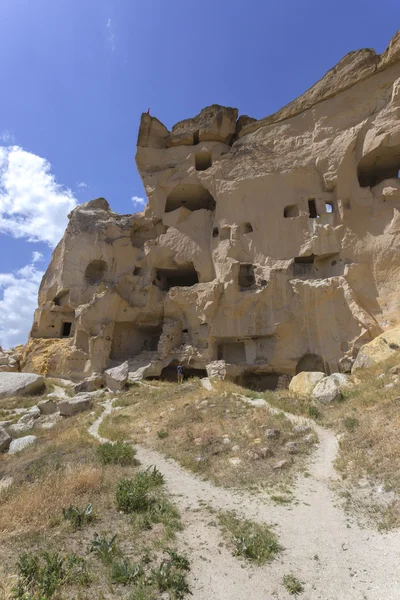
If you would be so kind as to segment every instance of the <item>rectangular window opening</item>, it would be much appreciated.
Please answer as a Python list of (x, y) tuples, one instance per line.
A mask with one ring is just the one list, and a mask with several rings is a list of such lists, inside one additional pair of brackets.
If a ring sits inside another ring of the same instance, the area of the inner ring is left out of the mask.
[(309, 218), (318, 218), (318, 216), (315, 199), (310, 199), (308, 200), (309, 214)]
[(69, 337), (71, 333), (72, 323), (70, 322), (64, 322), (62, 325), (62, 331), (61, 336), (64, 337)]

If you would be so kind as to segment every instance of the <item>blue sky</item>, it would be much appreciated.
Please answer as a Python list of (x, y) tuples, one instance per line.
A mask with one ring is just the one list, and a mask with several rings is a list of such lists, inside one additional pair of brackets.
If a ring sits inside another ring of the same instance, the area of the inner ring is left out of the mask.
[(116, 212), (129, 213), (142, 208), (132, 197), (144, 198), (144, 190), (133, 160), (140, 114), (148, 109), (170, 128), (178, 120), (195, 115), (205, 106), (214, 103), (238, 107), (241, 114), (262, 118), (301, 94), (348, 52), (363, 47), (372, 47), (381, 53), (400, 25), (400, 2), (396, 0), (371, 0), (338, 0), (328, 3), (317, 0), (201, 0), (6, 0), (0, 3), (0, 211), (0, 345), (6, 346), (25, 341), (35, 305), (38, 282), (49, 261), (52, 248), (61, 236), (66, 223), (66, 215), (74, 205), (99, 196), (106, 197)]

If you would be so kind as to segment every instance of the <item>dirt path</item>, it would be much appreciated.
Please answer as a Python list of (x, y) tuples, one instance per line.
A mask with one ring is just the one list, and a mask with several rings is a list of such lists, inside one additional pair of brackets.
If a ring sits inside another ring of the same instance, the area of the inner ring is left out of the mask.
[[(368, 529), (361, 529), (347, 518), (329, 485), (335, 474), (333, 463), (337, 449), (337, 440), (333, 433), (312, 423), (321, 441), (309, 465), (310, 478), (300, 477), (295, 489), (296, 502), (288, 506), (277, 506), (260, 497), (248, 493), (222, 489), (181, 468), (175, 461), (147, 448), (138, 447), (138, 457), (144, 467), (155, 465), (164, 473), (168, 488), (181, 512), (185, 527), (180, 537), (180, 543), (189, 553), (191, 560), (191, 586), (194, 600), (288, 600), (292, 598), (281, 585), (283, 575), (293, 572), (304, 584), (305, 590), (302, 597), (306, 600), (399, 600), (400, 596), (400, 537), (398, 532), (380, 534)], [(215, 525), (214, 518), (206, 506), (210, 506), (215, 510), (234, 510), (241, 516), (262, 523), (273, 525), (285, 550), (276, 561), (262, 567), (254, 567), (235, 557), (225, 548), (219, 528)], [(98, 431), (102, 418), (112, 411), (112, 402), (92, 427), (90, 433), (99, 439)], [(287, 413), (292, 422), (309, 424), (306, 419)], [(260, 409), (277, 410), (259, 402)]]

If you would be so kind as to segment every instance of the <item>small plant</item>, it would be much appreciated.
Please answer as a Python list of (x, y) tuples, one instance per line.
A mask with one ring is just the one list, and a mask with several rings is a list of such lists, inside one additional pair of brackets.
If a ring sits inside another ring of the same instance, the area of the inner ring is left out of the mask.
[(166, 592), (170, 592), (173, 598), (180, 599), (184, 598), (186, 594), (190, 594), (190, 589), (186, 578), (186, 574), (190, 569), (189, 562), (186, 557), (178, 554), (174, 550), (167, 549), (166, 551), (169, 555), (170, 559), (164, 559), (156, 569), (152, 569), (150, 579), (151, 582), (157, 585), (158, 589), (161, 593)]
[(169, 432), (165, 430), (161, 430), (157, 432), (157, 434), (160, 439), (164, 439), (168, 437), (169, 436)]
[(136, 457), (135, 459), (136, 451), (129, 443), (119, 441), (114, 443), (107, 442), (99, 446), (97, 449), (98, 454), (101, 461), (104, 465), (113, 464), (118, 464), (122, 466), (126, 466), (138, 464)]
[(304, 584), (292, 574), (288, 574), (283, 577), (282, 581), (283, 585), (289, 594), (296, 596), (300, 594), (304, 591)]
[(60, 588), (67, 584), (72, 583), (86, 585), (91, 581), (87, 572), (85, 559), (74, 554), (63, 556), (56, 552), (44, 552), (40, 555), (29, 553), (24, 553), (20, 555), (17, 565), (17, 569), (18, 581), (16, 586), (13, 590), (13, 597), (19, 600), (47, 600), (53, 597)]
[(95, 554), (103, 563), (108, 564), (111, 562), (112, 558), (116, 553), (117, 549), (116, 545), (116, 541), (117, 535), (115, 535), (109, 540), (105, 537), (101, 537), (96, 532), (93, 539), (88, 547), (88, 551)]
[(285, 504), (289, 504), (292, 502), (292, 498), (287, 496), (279, 495), (272, 495), (271, 498), (271, 500), (278, 504), (285, 505)]
[(321, 415), (321, 413), (319, 409), (315, 405), (311, 404), (308, 407), (308, 414), (311, 418), (316, 419), (318, 419)]
[(164, 483), (164, 477), (156, 467), (150, 468), (145, 471), (140, 471), (135, 475), (134, 479), (122, 479), (117, 483), (116, 497), (118, 509), (124, 512), (129, 513), (148, 510), (154, 502), (154, 498), (150, 494), (151, 490), (160, 486)]
[(233, 512), (219, 514), (219, 520), (224, 530), (230, 532), (235, 549), (233, 555), (242, 556), (260, 565), (275, 558), (276, 554), (280, 552), (282, 549), (275, 535), (266, 525), (262, 525), (246, 520), (239, 520)]
[(353, 432), (356, 430), (359, 425), (359, 422), (357, 418), (353, 417), (344, 417), (343, 420), (343, 424), (346, 428), (348, 431)]
[(76, 530), (81, 529), (84, 525), (93, 521), (97, 517), (94, 513), (92, 504), (88, 504), (85, 508), (81, 509), (70, 505), (68, 509), (64, 508), (62, 510), (64, 520), (70, 521), (72, 525)]
[(130, 565), (125, 562), (113, 562), (111, 569), (111, 582), (115, 584), (121, 584), (126, 585), (134, 583), (138, 580), (144, 576), (143, 566), (139, 565)]

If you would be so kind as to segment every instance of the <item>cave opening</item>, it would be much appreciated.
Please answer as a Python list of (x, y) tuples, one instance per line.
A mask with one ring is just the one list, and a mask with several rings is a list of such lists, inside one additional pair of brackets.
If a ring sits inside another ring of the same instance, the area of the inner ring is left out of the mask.
[(373, 187), (378, 184), (387, 179), (399, 179), (400, 167), (400, 145), (390, 147), (380, 147), (365, 155), (359, 162), (357, 172), (360, 187)]
[(187, 208), (188, 210), (193, 211), (203, 209), (211, 211), (215, 211), (216, 203), (209, 191), (204, 188), (201, 184), (196, 183), (197, 184), (180, 184), (176, 186), (172, 192), (168, 195), (165, 208), (166, 213), (174, 211), (181, 207)]
[(241, 291), (249, 290), (255, 283), (254, 266), (251, 264), (240, 264), (238, 279), (238, 284)]
[(107, 270), (107, 262), (100, 260), (92, 260), (88, 265), (85, 271), (85, 278), (89, 285), (94, 285), (102, 281)]
[[(159, 380), (173, 382), (177, 382), (177, 370), (178, 362), (179, 361), (175, 360), (167, 366), (163, 368), (159, 376), (151, 376), (145, 378), (148, 380)], [(196, 377), (200, 378), (207, 377), (207, 373), (206, 369), (196, 368), (183, 364), (184, 374), (184, 380)]]
[(172, 287), (190, 287), (200, 282), (199, 281), (198, 274), (192, 263), (183, 267), (172, 269), (157, 269), (156, 274), (156, 285), (163, 291), (168, 291)]
[(284, 217), (287, 218), (294, 218), (299, 216), (299, 208), (297, 204), (292, 204), (294, 205), (289, 205), (284, 208)]
[(62, 325), (61, 337), (70, 337), (72, 326), (72, 322), (63, 322)]
[(316, 206), (316, 202), (315, 199), (312, 198), (308, 200), (309, 216), (309, 218), (315, 219), (313, 218), (318, 218), (319, 215), (318, 214)]
[(208, 169), (212, 166), (212, 153), (208, 151), (203, 151), (195, 154), (195, 167), (197, 171), (204, 171)]

